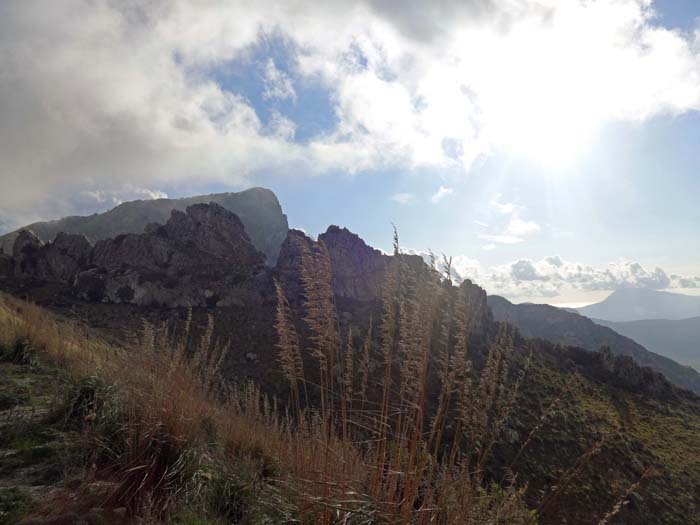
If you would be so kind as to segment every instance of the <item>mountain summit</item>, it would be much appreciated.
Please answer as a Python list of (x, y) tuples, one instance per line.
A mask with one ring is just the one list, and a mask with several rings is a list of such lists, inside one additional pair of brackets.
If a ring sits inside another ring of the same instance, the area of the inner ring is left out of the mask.
[(203, 195), (174, 199), (138, 200), (123, 203), (108, 211), (87, 216), (73, 216), (51, 221), (34, 223), (0, 237), (0, 252), (11, 255), (13, 245), (21, 230), (30, 230), (43, 242), (53, 241), (58, 232), (83, 235), (91, 242), (117, 237), (118, 235), (132, 233), (139, 234), (144, 232), (147, 225), (154, 223), (162, 224), (169, 220), (172, 210), (184, 211), (191, 205), (214, 203), (236, 214), (242, 223), (254, 246), (265, 255), (267, 264), (275, 265), (280, 247), (287, 235), (288, 227), (287, 217), (283, 212), (276, 195), (269, 189), (255, 187), (240, 192)]
[(598, 319), (617, 322), (634, 321), (645, 319), (666, 319), (677, 320), (700, 316), (700, 296), (691, 296), (661, 291), (637, 288), (615, 290), (605, 301), (577, 309), (581, 314), (593, 319)]

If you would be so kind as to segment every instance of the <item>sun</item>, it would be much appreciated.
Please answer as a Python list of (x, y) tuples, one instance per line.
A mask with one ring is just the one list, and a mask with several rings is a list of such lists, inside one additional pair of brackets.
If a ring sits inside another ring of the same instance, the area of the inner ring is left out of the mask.
[[(472, 86), (481, 112), (481, 123), (490, 143), (495, 148), (544, 166), (555, 167), (576, 162), (601, 126), (606, 109), (606, 87), (590, 75), (586, 65), (591, 59), (591, 49), (584, 44), (585, 40), (556, 29), (545, 30), (525, 24), (515, 29), (505, 38), (498, 35), (481, 36), (478, 57), (472, 59), (463, 69), (464, 77), (478, 78)], [(612, 67), (599, 52), (593, 55), (603, 71)]]

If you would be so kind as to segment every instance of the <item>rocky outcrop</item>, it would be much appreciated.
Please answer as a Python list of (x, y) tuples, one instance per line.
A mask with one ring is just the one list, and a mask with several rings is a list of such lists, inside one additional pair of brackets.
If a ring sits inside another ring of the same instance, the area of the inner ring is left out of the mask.
[(285, 292), (290, 303), (294, 307), (300, 307), (303, 296), (303, 291), (301, 279), (302, 258), (305, 251), (310, 252), (315, 242), (303, 232), (299, 230), (292, 229), (288, 233), (287, 237), (281, 247), (275, 270), (275, 278), (279, 280)]
[(175, 306), (222, 306), (243, 301), (244, 297), (253, 293), (251, 279), (264, 268), (264, 255), (254, 248), (240, 220), (236, 215), (214, 203), (189, 206), (185, 212), (174, 210), (169, 221), (165, 225), (149, 224), (146, 233), (121, 235), (115, 238), (98, 242), (95, 246), (92, 257), (93, 268), (86, 269), (77, 276), (75, 287), (78, 296), (92, 301), (123, 302), (146, 305)]
[(484, 289), (473, 283), (471, 280), (466, 279), (458, 285), (462, 293), (471, 316), (470, 320), (473, 334), (478, 335), (484, 334), (492, 326), (494, 321), (492, 313), (487, 303), (487, 295)]
[(21, 230), (13, 243), (12, 255), (14, 260), (15, 267), (14, 274), (20, 276), (33, 275), (37, 273), (38, 266), (39, 252), (44, 243), (30, 230)]
[(86, 266), (90, 259), (92, 247), (84, 236), (72, 234), (59, 233), (53, 241), (45, 244), (32, 232), (28, 230), (22, 230), (16, 239), (13, 247), (14, 275), (21, 277), (31, 277), (46, 280), (71, 282), (80, 270)]
[[(48, 243), (60, 232), (64, 232), (84, 235), (93, 242), (117, 237), (122, 234), (137, 234), (144, 233), (147, 226), (153, 223), (163, 224), (168, 221), (173, 210), (185, 211), (189, 206), (213, 202), (236, 214), (242, 223), (254, 246), (265, 255), (267, 264), (274, 267), (281, 246), (287, 235), (288, 223), (277, 198), (272, 191), (262, 188), (253, 188), (236, 193), (223, 193), (197, 196), (180, 199), (168, 199), (140, 200), (123, 203), (109, 211), (84, 217), (74, 216), (52, 221), (35, 223), (24, 228), (33, 231), (40, 240)], [(8, 254), (21, 229), (0, 237), (0, 250)]]
[(71, 282), (77, 273), (89, 263), (92, 251), (92, 247), (89, 242), (83, 235), (73, 234), (68, 234), (61, 232), (55, 238), (53, 242), (43, 246), (41, 250), (42, 257), (41, 262), (47, 276), (63, 281)]
[(330, 226), (327, 231), (319, 236), (319, 242), (323, 242), (327, 247), (333, 271), (332, 280), (333, 290), (338, 297), (366, 301), (381, 298), (382, 288), (389, 258), (379, 251), (369, 246), (357, 235), (344, 228)]

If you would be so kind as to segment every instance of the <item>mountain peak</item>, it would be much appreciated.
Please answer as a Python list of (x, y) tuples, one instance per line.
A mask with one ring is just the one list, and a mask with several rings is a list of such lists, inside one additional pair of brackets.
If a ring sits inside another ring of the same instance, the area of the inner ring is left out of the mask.
[(700, 315), (700, 297), (643, 288), (624, 288), (614, 291), (605, 301), (577, 309), (582, 314), (591, 318), (617, 322), (650, 319), (669, 319), (676, 320), (694, 317)]

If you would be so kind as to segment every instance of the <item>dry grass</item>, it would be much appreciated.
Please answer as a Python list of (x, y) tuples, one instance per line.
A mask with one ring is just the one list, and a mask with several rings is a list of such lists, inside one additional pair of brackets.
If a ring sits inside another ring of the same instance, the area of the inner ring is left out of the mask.
[[(216, 364), (220, 362), (221, 352), (202, 347), (198, 359), (188, 358), (184, 345), (164, 345), (164, 341), (173, 339), (163, 330), (146, 325), (142, 342), (136, 347), (118, 349), (105, 344), (74, 324), (61, 321), (40, 308), (2, 295), (0, 299), (0, 345), (10, 348), (18, 341), (30, 342), (32, 354), (43, 362), (63, 367), (79, 385), (90, 379), (108, 385), (118, 398), (118, 415), (105, 403), (88, 402), (88, 410), (80, 413), (82, 421), (112, 429), (109, 434), (93, 432), (108, 475), (120, 483), (113, 497), (113, 505), (128, 507), (133, 514), (152, 517), (155, 522), (165, 521), (177, 505), (191, 503), (197, 507), (203, 503), (197, 499), (211, 482), (228, 482), (226, 473), (246, 463), (253, 476), (260, 474), (264, 482), (279, 489), (286, 505), (270, 500), (274, 513), (290, 511), (283, 519), (314, 523), (331, 508), (334, 516), (361, 514), (367, 502), (351, 488), (367, 474), (356, 450), (334, 436), (322, 432), (323, 425), (316, 417), (310, 417), (301, 425), (293, 424), (276, 409), (274, 400), (269, 400), (253, 385), (224, 386), (216, 377)], [(231, 501), (216, 502), (221, 507), (230, 506), (238, 496), (231, 496)], [(115, 430), (107, 419), (116, 417), (118, 423)], [(367, 509), (368, 522), (373, 522), (372, 509)], [(266, 502), (252, 501), (255, 506)]]
[[(224, 383), (218, 372), (229, 349), (212, 341), (213, 319), (191, 352), (190, 315), (182, 327), (144, 325), (142, 337), (122, 350), (105, 344), (84, 328), (58, 319), (39, 308), (2, 295), (0, 301), (0, 345), (28, 341), (33, 356), (67, 370), (77, 382), (103, 385), (109, 396), (98, 394), (99, 387), (80, 394), (79, 416), (92, 431), (103, 474), (119, 482), (111, 500), (136, 515), (166, 522), (182, 504), (211, 509), (232, 522), (259, 511), (268, 522), (341, 523), (534, 523), (534, 515), (523, 505), (523, 489), (512, 478), (503, 486), (491, 485), (485, 474), (491, 451), (512, 408), (521, 376), (507, 362), (513, 335), (505, 328), (489, 350), (479, 374), (474, 370), (468, 346), (477, 312), (468, 295), (432, 269), (411, 267), (399, 253), (398, 242), (384, 288), (384, 310), (378, 330), (381, 341), (379, 371), (374, 376), (369, 372), (373, 327), (368, 325), (361, 349), (353, 348), (353, 333), (342, 335), (333, 298), (329, 255), (322, 243), (304, 254), (302, 273), (306, 301), (300, 315), (310, 334), (305, 342), (297, 333), (297, 322), (279, 284), (277, 321), (280, 365), (290, 385), (292, 413), (284, 412), (253, 385)], [(305, 352), (315, 357), (317, 369), (305, 372), (302, 357)], [(430, 380), (436, 377), (440, 386), (437, 404), (433, 402)], [(307, 378), (319, 377), (318, 385)]]
[[(327, 443), (340, 438), (343, 450), (350, 451), (361, 461), (354, 476), (346, 477), (343, 485), (360, 498), (341, 507), (351, 513), (357, 505), (370, 506), (383, 521), (397, 523), (534, 523), (534, 517), (523, 504), (524, 487), (518, 487), (512, 478), (505, 486), (490, 486), (485, 474), (488, 459), (514, 403), (522, 374), (510, 369), (508, 360), (513, 334), (505, 327), (489, 351), (480, 373), (474, 371), (468, 346), (478, 312), (465, 288), (452, 287), (448, 259), (446, 276), (424, 266), (414, 267), (401, 254), (395, 237), (395, 252), (383, 287), (383, 313), (379, 329), (381, 348), (379, 371), (371, 377), (369, 364), (373, 325), (370, 320), (359, 356), (351, 333), (342, 338), (331, 285), (330, 259), (323, 243), (303, 249), (302, 277), (305, 297), (303, 309), (298, 315), (306, 326), (308, 353), (316, 357), (319, 384), (304, 379), (313, 376), (296, 367), (301, 338), (297, 333), (293, 316), (281, 286), (277, 284), (278, 308), (279, 362), (290, 384), (291, 398), (298, 404), (300, 383), (320, 405), (320, 410), (312, 403), (297, 408), (300, 421), (319, 420), (318, 439)], [(335, 463), (334, 457), (320, 465), (323, 479), (335, 479), (329, 470)], [(336, 517), (329, 511), (318, 516), (324, 523), (334, 522)], [(330, 502), (339, 495), (328, 489), (320, 497)], [(435, 380), (440, 394), (435, 405)]]

